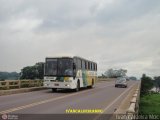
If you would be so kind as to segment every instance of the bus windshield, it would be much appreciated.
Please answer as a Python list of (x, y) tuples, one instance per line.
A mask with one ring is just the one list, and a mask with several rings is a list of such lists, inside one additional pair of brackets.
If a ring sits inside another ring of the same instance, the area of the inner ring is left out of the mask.
[(45, 71), (45, 75), (54, 76), (63, 76), (61, 77), (66, 76), (73, 76), (73, 59), (69, 58), (52, 58), (54, 59), (49, 58), (47, 60), (46, 58)]

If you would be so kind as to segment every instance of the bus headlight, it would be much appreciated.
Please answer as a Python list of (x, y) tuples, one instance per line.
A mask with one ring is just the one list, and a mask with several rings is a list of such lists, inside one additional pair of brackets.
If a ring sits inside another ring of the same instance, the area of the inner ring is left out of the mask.
[(48, 86), (49, 85), (45, 83), (44, 86)]
[(70, 85), (69, 84), (65, 84), (65, 86), (69, 87)]

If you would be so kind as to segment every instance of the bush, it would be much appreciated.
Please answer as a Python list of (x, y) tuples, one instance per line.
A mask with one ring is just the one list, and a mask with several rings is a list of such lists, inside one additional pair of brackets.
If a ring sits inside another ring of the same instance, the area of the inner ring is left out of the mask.
[(160, 114), (160, 108), (159, 110), (160, 106), (160, 101), (159, 103), (160, 99), (160, 94), (156, 93), (152, 94), (147, 94), (142, 96), (140, 100), (140, 105), (139, 114), (158, 114), (156, 115)]
[(148, 91), (152, 89), (154, 84), (152, 78), (149, 77), (144, 74), (143, 73), (141, 80), (141, 95), (148, 93), (150, 92)]

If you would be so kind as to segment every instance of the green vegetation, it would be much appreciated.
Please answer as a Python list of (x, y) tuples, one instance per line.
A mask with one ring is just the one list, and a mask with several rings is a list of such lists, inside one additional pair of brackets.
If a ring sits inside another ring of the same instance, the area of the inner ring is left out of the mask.
[(143, 96), (141, 96), (140, 101), (140, 105), (139, 114), (160, 114), (160, 94), (156, 93), (157, 94), (153, 93), (152, 94), (148, 94)]
[(34, 66), (30, 66), (24, 67), (21, 71), (21, 78), (19, 79), (43, 79), (44, 69), (44, 63), (40, 62), (38, 64), (37, 62)]
[(15, 72), (0, 72), (0, 80), (16, 80), (20, 77), (19, 73)]
[(152, 78), (147, 76), (144, 74), (143, 73), (141, 80), (141, 91), (140, 102), (139, 106), (140, 106), (139, 110), (139, 114), (160, 114), (160, 93), (157, 91), (151, 91), (152, 88), (158, 86), (159, 86), (159, 82), (160, 78), (159, 80), (160, 77), (155, 77), (153, 80)]
[[(158, 77), (154, 77), (154, 84), (157, 90), (158, 88), (159, 92), (160, 92), (160, 76), (156, 76)], [(158, 91), (157, 91), (157, 92), (158, 92)]]
[(44, 63), (40, 62), (38, 63), (34, 64), (36, 65), (24, 67), (21, 71), (21, 73), (13, 72), (0, 72), (0, 80), (11, 80), (26, 79), (43, 79), (44, 69)]
[(113, 68), (107, 70), (107, 72), (106, 70), (104, 74), (101, 75), (109, 78), (115, 78), (119, 77), (126, 76), (127, 70), (123, 69), (111, 69)]
[(149, 91), (153, 88), (154, 84), (152, 78), (147, 76), (144, 74), (143, 73), (141, 80), (141, 95), (149, 93)]

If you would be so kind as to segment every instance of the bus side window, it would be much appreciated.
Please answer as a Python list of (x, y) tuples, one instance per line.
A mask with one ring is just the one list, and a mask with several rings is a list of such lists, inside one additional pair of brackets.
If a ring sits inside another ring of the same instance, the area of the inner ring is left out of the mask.
[(82, 60), (80, 60), (81, 62), (81, 69), (83, 69)]
[(81, 60), (79, 59), (77, 59), (78, 66), (76, 67), (79, 69), (81, 69)]
[(90, 70), (92, 70), (92, 61), (90, 64)]
[(92, 65), (93, 68), (93, 72), (94, 70), (94, 63), (92, 64), (93, 66)]
[(85, 70), (85, 62), (86, 61), (82, 60), (82, 70)]
[(87, 62), (88, 67), (87, 65), (88, 71), (90, 69), (89, 66), (89, 62)]
[(85, 60), (85, 70), (87, 70), (87, 62)]
[(88, 62), (88, 70), (90, 70), (90, 62)]
[(96, 72), (97, 70), (97, 63), (96, 65)]
[(94, 62), (93, 64), (93, 72), (94, 70)]
[(96, 64), (94, 62), (94, 72), (96, 69)]

